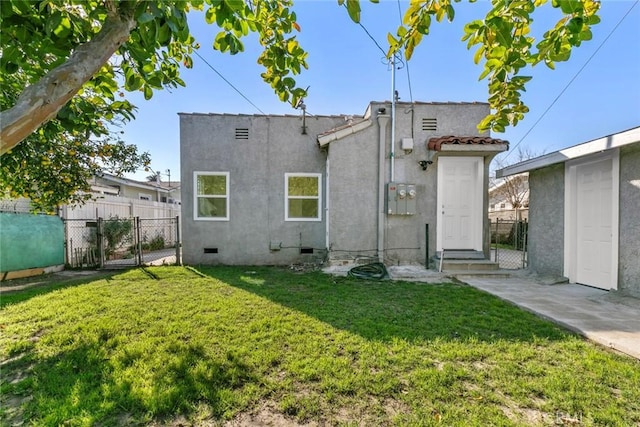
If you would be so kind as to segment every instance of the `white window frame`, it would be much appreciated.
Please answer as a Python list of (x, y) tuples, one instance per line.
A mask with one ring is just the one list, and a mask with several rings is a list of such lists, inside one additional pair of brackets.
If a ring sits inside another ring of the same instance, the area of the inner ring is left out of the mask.
[[(229, 192), (230, 184), (230, 174), (228, 172), (193, 171), (193, 193), (194, 197), (193, 210), (194, 208), (193, 216), (195, 221), (229, 221), (230, 213), (230, 196)], [(197, 185), (199, 176), (225, 176), (226, 178), (225, 182), (226, 186), (225, 190), (226, 194), (225, 196), (220, 196), (216, 195), (206, 196), (197, 194)], [(209, 198), (222, 198), (226, 199), (226, 215), (217, 217), (202, 217), (198, 216), (198, 199), (202, 197)]]
[[(285, 221), (315, 222), (319, 222), (322, 221), (322, 173), (285, 173), (284, 182), (284, 189)], [(288, 191), (289, 188), (288, 183), (290, 177), (315, 177), (318, 181), (318, 189), (317, 196), (289, 196)], [(309, 218), (289, 217), (289, 199), (316, 199), (318, 202), (318, 213), (317, 217)]]

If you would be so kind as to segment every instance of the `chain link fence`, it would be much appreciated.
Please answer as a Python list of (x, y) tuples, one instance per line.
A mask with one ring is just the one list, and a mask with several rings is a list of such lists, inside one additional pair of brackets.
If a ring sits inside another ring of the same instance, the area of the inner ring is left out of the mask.
[(506, 220), (498, 218), (490, 223), (491, 237), (490, 245), (491, 249), (491, 260), (498, 263), (501, 269), (522, 269), (527, 267), (528, 256), (527, 249), (528, 225), (527, 220)]
[(179, 218), (142, 219), (137, 217), (129, 218), (112, 217), (108, 219), (101, 218), (88, 220), (76, 219), (65, 219), (65, 246), (66, 264), (72, 268), (108, 268), (144, 265), (180, 264), (180, 249)]

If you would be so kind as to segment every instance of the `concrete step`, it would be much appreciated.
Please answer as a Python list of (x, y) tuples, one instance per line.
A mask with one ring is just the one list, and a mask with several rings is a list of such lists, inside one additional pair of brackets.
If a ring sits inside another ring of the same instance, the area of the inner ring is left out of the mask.
[(447, 273), (452, 272), (461, 272), (459, 273), (470, 271), (494, 271), (499, 269), (499, 264), (495, 262), (483, 259), (481, 260), (470, 259), (464, 260), (453, 260), (445, 258), (442, 263), (442, 271)]
[[(470, 260), (474, 259), (477, 260), (481, 260), (485, 259), (484, 253), (480, 251), (470, 250), (444, 250), (444, 260), (453, 259)], [(439, 261), (441, 256), (442, 252), (438, 251), (435, 256), (435, 259)]]
[(447, 276), (456, 278), (461, 281), (465, 281), (465, 279), (474, 278), (507, 278), (511, 277), (511, 273), (507, 270), (479, 270), (475, 271), (469, 270), (470, 271), (454, 272), (448, 273), (444, 272)]

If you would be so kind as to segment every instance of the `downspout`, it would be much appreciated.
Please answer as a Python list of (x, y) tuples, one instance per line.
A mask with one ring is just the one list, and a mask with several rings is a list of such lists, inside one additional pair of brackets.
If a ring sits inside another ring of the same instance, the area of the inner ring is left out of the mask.
[(330, 213), (329, 209), (330, 201), (330, 166), (329, 149), (327, 149), (326, 157), (325, 170), (325, 229), (325, 245), (327, 253), (327, 259), (329, 258), (330, 246)]
[(385, 213), (385, 164), (386, 142), (386, 130), (389, 120), (389, 115), (378, 115), (379, 131), (379, 151), (378, 174), (378, 207), (377, 230), (377, 252), (379, 262), (384, 263), (384, 245)]
[(396, 107), (397, 95), (395, 81), (395, 72), (396, 68), (395, 57), (394, 53), (391, 64), (392, 66), (392, 83), (391, 106), (391, 139), (390, 162), (390, 182), (395, 182), (395, 139), (396, 117)]

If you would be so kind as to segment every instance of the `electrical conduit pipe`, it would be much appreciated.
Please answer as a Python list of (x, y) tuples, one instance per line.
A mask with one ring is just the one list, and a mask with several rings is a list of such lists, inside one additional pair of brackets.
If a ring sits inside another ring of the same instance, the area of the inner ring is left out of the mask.
[(380, 263), (384, 263), (384, 251), (385, 207), (385, 163), (386, 141), (386, 130), (389, 120), (389, 115), (378, 115), (379, 133), (379, 152), (378, 175), (378, 210), (377, 233), (377, 249), (378, 259)]

